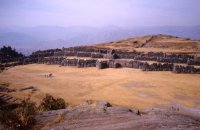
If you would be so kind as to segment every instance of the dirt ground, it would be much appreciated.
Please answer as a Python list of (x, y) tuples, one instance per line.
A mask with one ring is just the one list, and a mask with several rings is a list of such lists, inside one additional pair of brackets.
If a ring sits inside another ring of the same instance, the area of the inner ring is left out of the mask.
[[(33, 65), (17, 66), (9, 69), (0, 74), (0, 83), (10, 83), (10, 88), (21, 88), (25, 87), (32, 86), (36, 87), (38, 91), (31, 95), (31, 99), (39, 103), (42, 97), (47, 93), (54, 95), (52, 96), (60, 97), (64, 98), (66, 102), (72, 105), (80, 104), (81, 101), (86, 100), (104, 100), (109, 102), (115, 105), (124, 106), (129, 108), (133, 108), (144, 109), (156, 106), (165, 106), (173, 103), (177, 103), (189, 107), (195, 107), (200, 105), (200, 75), (196, 74), (175, 74), (171, 72), (144, 72), (138, 69), (131, 69), (127, 68), (117, 69), (108, 69), (100, 70), (96, 68), (87, 68), (65, 67), (59, 67), (58, 65), (54, 65), (32, 64)], [(29, 93), (29, 91), (22, 92), (11, 93), (15, 96), (22, 99), (26, 97)], [(53, 77), (46, 78), (45, 75), (51, 73), (53, 74)]]

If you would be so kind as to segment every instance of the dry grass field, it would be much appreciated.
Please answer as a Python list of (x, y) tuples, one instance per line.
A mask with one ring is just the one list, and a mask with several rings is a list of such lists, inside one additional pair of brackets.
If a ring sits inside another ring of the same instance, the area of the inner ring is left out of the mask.
[(167, 53), (171, 52), (184, 53), (199, 54), (200, 48), (200, 41), (196, 40), (192, 40), (187, 38), (183, 38), (167, 35), (145, 35), (147, 36), (132, 38), (126, 39), (118, 41), (116, 41), (108, 43), (97, 44), (95, 47), (102, 48), (106, 48), (117, 49), (133, 51), (134, 50), (142, 52), (165, 52)]
[[(32, 86), (36, 87), (38, 91), (31, 95), (31, 99), (39, 103), (43, 96), (47, 93), (54, 95), (52, 96), (60, 97), (64, 98), (68, 103), (72, 105), (76, 105), (85, 100), (104, 100), (110, 102), (115, 105), (125, 106), (131, 108), (136, 108), (143, 109), (156, 106), (163, 106), (168, 105), (172, 103), (177, 103), (181, 104), (185, 106), (194, 107), (200, 105), (200, 75), (190, 74), (175, 74), (171, 72), (144, 72), (140, 70), (136, 69), (122, 68), (124, 69), (108, 69), (100, 70), (96, 68), (86, 68), (64, 67), (60, 67), (57, 65), (51, 65), (31, 64), (33, 65), (17, 66), (9, 69), (0, 74), (0, 83), (10, 83), (10, 88), (21, 88), (25, 87)], [(25, 98), (29, 94), (28, 90), (23, 92), (17, 92), (12, 94), (20, 98)], [(49, 78), (45, 78), (45, 74), (50, 74), (48, 73), (53, 73), (53, 77)]]

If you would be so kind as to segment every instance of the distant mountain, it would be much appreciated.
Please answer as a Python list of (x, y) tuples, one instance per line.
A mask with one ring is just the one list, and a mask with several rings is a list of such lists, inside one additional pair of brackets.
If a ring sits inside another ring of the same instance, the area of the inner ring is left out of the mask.
[(37, 27), (16, 27), (0, 28), (0, 46), (9, 45), (14, 47), (19, 50), (35, 50), (40, 49), (59, 48), (72, 46), (83, 45), (89, 44), (90, 45), (94, 44), (120, 40), (121, 39), (130, 38), (138, 36), (157, 34), (165, 34), (194, 39), (200, 39), (200, 26), (186, 27), (174, 27), (170, 26), (154, 27), (142, 27), (122, 28), (114, 26), (108, 26), (100, 28), (91, 27), (77, 26), (66, 27), (48, 26), (39, 26)]

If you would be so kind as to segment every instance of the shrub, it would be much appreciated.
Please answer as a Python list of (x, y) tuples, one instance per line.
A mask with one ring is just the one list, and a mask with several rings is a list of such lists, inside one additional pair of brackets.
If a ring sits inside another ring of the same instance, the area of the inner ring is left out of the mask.
[(40, 108), (45, 111), (54, 110), (62, 109), (66, 108), (66, 104), (64, 100), (62, 98), (58, 98), (56, 99), (52, 96), (47, 94), (43, 99), (40, 105)]
[(6, 69), (4, 67), (0, 67), (0, 72), (2, 72)]
[(12, 110), (5, 110), (0, 112), (0, 122), (8, 129), (23, 130), (32, 129), (35, 123), (35, 119), (34, 116), (36, 112), (36, 104), (32, 102), (28, 99), (22, 101), (22, 103), (16, 108)]

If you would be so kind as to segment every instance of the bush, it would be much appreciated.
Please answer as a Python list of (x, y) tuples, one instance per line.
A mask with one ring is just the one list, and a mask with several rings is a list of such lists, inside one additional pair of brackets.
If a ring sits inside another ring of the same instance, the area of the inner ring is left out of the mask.
[(6, 69), (4, 67), (0, 67), (0, 73), (4, 71)]
[[(30, 99), (27, 99), (23, 100), (21, 104), (20, 104), (15, 107), (11, 107), (1, 110), (0, 111), (0, 124), (3, 124), (6, 129), (13, 130), (22, 130), (37, 129), (35, 125), (35, 117), (37, 110), (36, 104), (30, 101)], [(50, 95), (46, 95), (45, 99), (44, 97), (40, 105), (40, 108), (42, 108), (42, 110), (48, 110), (46, 111), (53, 110), (63, 109), (66, 107), (66, 103), (65, 102), (62, 98), (58, 98), (56, 99)], [(3, 101), (0, 100), (0, 103), (3, 104)]]
[(64, 100), (62, 98), (58, 98), (56, 99), (52, 96), (47, 94), (43, 99), (40, 105), (40, 108), (45, 111), (55, 110), (62, 109), (66, 108), (66, 104)]
[(9, 46), (8, 47), (4, 46), (1, 48), (0, 49), (0, 54), (1, 52), (0, 58), (17, 58), (25, 56), (23, 54), (16, 51), (16, 50)]
[(23, 130), (32, 129), (35, 123), (35, 119), (34, 116), (36, 113), (36, 104), (32, 102), (28, 99), (22, 101), (22, 103), (16, 108), (12, 110), (5, 110), (0, 112), (0, 122), (8, 129)]

